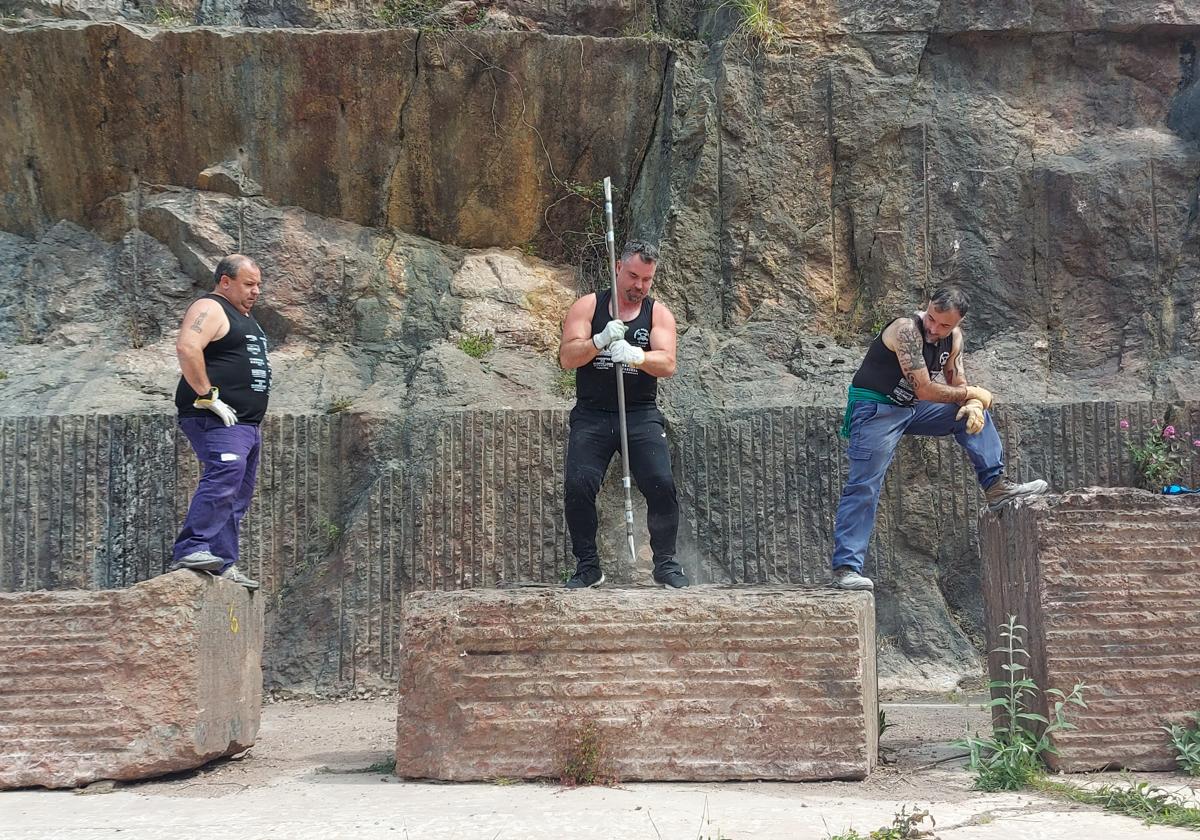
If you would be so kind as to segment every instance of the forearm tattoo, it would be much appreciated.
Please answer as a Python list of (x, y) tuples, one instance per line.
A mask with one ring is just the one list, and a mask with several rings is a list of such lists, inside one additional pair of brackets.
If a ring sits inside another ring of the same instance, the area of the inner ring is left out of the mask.
[(206, 312), (201, 312), (196, 317), (190, 327), (190, 330), (198, 334), (202, 333), (202, 326), (207, 317), (208, 313)]

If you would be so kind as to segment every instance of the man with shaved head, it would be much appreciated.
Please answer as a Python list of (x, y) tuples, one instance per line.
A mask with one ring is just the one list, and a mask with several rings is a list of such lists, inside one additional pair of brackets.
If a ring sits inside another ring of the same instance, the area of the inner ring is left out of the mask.
[(214, 290), (193, 303), (184, 315), (176, 345), (181, 374), (175, 397), (180, 427), (189, 440), (204, 470), (175, 545), (173, 569), (185, 568), (215, 575), (253, 590), (260, 585), (237, 568), (240, 523), (249, 506), (254, 491), (261, 444), (260, 424), (267, 408), (271, 377), (265, 333), (250, 313), (260, 293), (261, 273), (254, 261), (244, 255), (234, 254), (224, 257), (214, 269)]

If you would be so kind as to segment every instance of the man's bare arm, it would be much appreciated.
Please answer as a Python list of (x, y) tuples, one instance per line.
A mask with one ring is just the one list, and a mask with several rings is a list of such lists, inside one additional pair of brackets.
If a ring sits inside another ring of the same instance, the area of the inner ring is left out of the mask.
[(676, 321), (671, 311), (660, 302), (656, 302), (653, 311), (653, 319), (649, 342), (649, 349), (645, 353), (645, 361), (639, 365), (639, 369), (657, 378), (669, 378), (676, 372), (677, 329)]
[(596, 295), (589, 294), (577, 300), (570, 308), (564, 320), (562, 340), (560, 345), (559, 364), (565, 371), (579, 368), (593, 361), (600, 353), (592, 339), (591, 323), (596, 307)]
[(970, 396), (966, 387), (961, 385), (948, 385), (931, 381), (923, 354), (923, 338), (911, 318), (903, 318), (893, 324), (884, 334), (885, 345), (895, 352), (903, 375), (909, 383), (918, 399), (923, 401), (958, 404), (966, 401)]
[(207, 393), (211, 388), (204, 362), (203, 352), (205, 347), (222, 332), (227, 330), (228, 320), (217, 303), (209, 299), (202, 299), (193, 303), (186, 312), (177, 338), (176, 351), (182, 375), (194, 392), (201, 395)]
[(963, 362), (963, 336), (960, 329), (956, 328), (953, 334), (951, 356), (945, 367), (944, 372), (948, 384), (954, 386), (966, 386), (970, 383), (966, 380)]

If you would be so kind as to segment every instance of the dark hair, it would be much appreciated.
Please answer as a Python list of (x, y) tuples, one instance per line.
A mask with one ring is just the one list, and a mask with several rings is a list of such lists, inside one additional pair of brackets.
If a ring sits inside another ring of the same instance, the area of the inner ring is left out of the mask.
[(654, 263), (658, 261), (660, 255), (657, 247), (651, 244), (637, 240), (629, 240), (625, 244), (621, 252), (620, 259), (623, 263), (635, 254), (640, 256), (646, 263)]
[(222, 276), (227, 276), (232, 279), (236, 279), (238, 273), (244, 266), (253, 264), (253, 260), (241, 254), (232, 254), (222, 258), (218, 263), (214, 271), (214, 285), (219, 285)]
[(960, 317), (966, 317), (969, 307), (969, 300), (967, 294), (956, 287), (944, 287), (936, 290), (929, 296), (929, 304), (934, 308), (943, 312), (955, 309)]

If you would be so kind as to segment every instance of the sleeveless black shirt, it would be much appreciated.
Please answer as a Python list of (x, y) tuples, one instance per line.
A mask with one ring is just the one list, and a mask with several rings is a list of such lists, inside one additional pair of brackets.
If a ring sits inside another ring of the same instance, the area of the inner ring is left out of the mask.
[[(208, 344), (203, 351), (206, 371), (210, 382), (219, 389), (219, 397), (236, 411), (239, 424), (260, 424), (268, 405), (271, 371), (267, 357), (267, 342), (265, 333), (253, 317), (241, 314), (229, 301), (219, 295), (209, 294), (204, 297), (219, 302), (229, 321), (229, 329), (225, 336)], [(176, 391), (175, 404), (181, 417), (214, 417), (213, 412), (192, 407), (197, 395), (181, 375)]]
[[(588, 408), (616, 412), (618, 408), (614, 365), (606, 348), (589, 363), (577, 369), (576, 378), (577, 404)], [(655, 407), (657, 394), (657, 378), (630, 365), (624, 365), (624, 386), (627, 409)], [(649, 351), (654, 301), (648, 297), (643, 300), (638, 315), (626, 324), (625, 341)], [(592, 322), (592, 335), (599, 333), (612, 318), (610, 314), (611, 289), (596, 294), (596, 306)]]
[[(869, 389), (889, 396), (898, 405), (909, 406), (916, 402), (916, 397), (911, 385), (904, 377), (896, 354), (883, 343), (881, 331), (870, 344), (864, 359), (852, 381), (854, 387)], [(932, 381), (944, 381), (943, 367), (948, 361), (953, 347), (953, 333), (935, 343), (924, 341), (925, 333), (922, 319), (918, 314), (911, 317), (922, 337), (922, 353)]]

